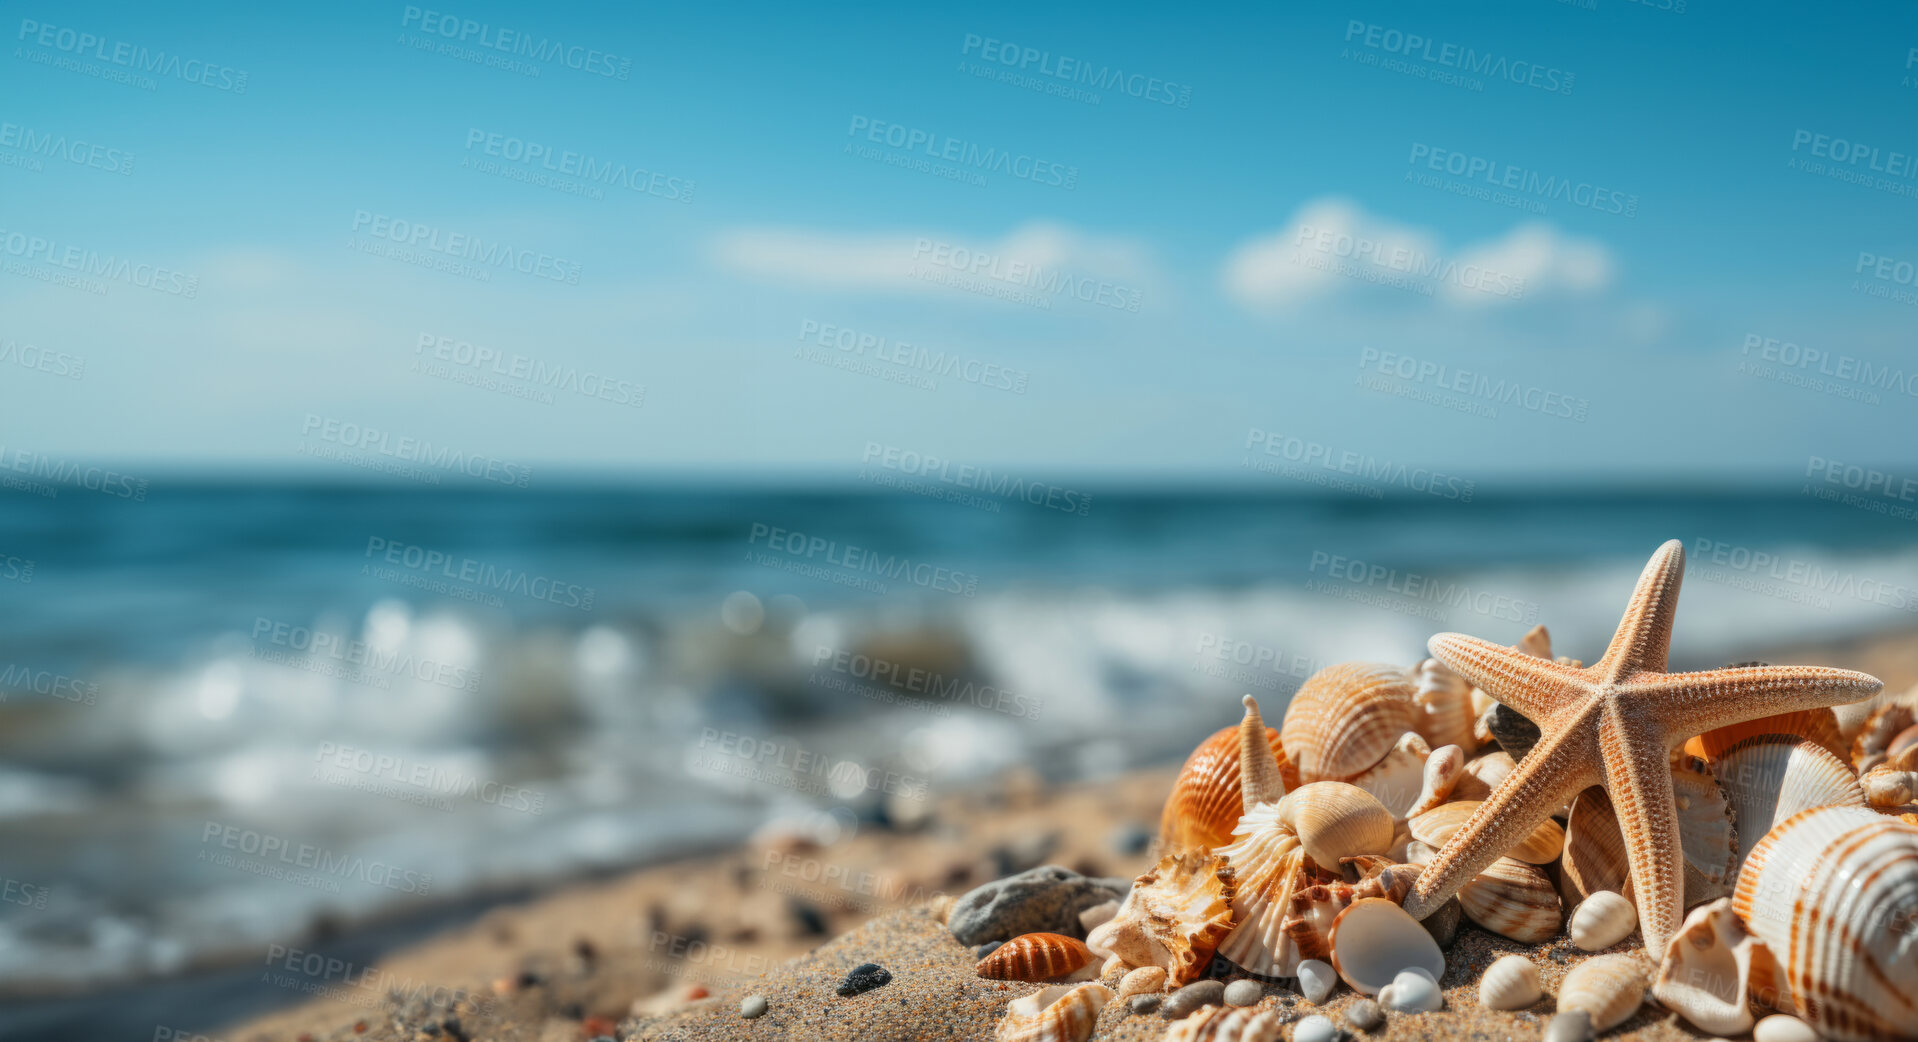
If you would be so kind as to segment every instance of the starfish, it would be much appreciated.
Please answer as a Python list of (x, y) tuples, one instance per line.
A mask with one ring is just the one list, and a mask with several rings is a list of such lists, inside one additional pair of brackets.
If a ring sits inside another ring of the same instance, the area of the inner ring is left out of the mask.
[(1687, 673), (1665, 673), (1684, 559), (1682, 542), (1664, 543), (1645, 566), (1606, 654), (1589, 668), (1576, 668), (1461, 634), (1441, 632), (1427, 642), (1431, 654), (1494, 698), (1540, 725), (1541, 739), (1428, 864), (1403, 903), (1407, 912), (1423, 920), (1584, 788), (1601, 784), (1612, 799), (1626, 843), (1632, 886), (1646, 949), (1657, 960), (1682, 922), (1683, 863), (1669, 753), (1689, 737), (1720, 727), (1778, 714), (1856, 702), (1881, 690), (1881, 681), (1864, 673), (1821, 667), (1739, 667)]

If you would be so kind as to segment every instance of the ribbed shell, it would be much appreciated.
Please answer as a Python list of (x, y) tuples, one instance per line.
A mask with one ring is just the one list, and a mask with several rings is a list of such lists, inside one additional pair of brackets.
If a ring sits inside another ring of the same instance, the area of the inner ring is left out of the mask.
[(1524, 943), (1538, 943), (1557, 935), (1562, 923), (1559, 895), (1551, 880), (1539, 868), (1509, 857), (1501, 857), (1460, 889), (1458, 895), (1465, 916), (1487, 930)]
[[(1186, 760), (1162, 812), (1160, 840), (1168, 851), (1207, 850), (1227, 843), (1243, 811), (1240, 781), (1241, 763), (1238, 726), (1223, 728), (1201, 743)], [(1289, 787), (1298, 784), (1286, 760), (1278, 730), (1267, 727), (1267, 735)]]
[(1498, 959), (1488, 967), (1481, 978), (1478, 992), (1481, 1005), (1491, 1009), (1507, 1011), (1523, 1009), (1537, 1002), (1542, 996), (1538, 966), (1529, 959), (1520, 955), (1506, 955)]
[(1800, 737), (1817, 743), (1841, 759), (1848, 758), (1850, 746), (1841, 735), (1837, 717), (1828, 707), (1767, 717), (1715, 729), (1688, 740), (1684, 748), (1687, 753), (1710, 762), (1738, 743), (1749, 738), (1769, 734)]
[(1038, 982), (1069, 976), (1086, 966), (1092, 959), (1092, 954), (1082, 940), (1055, 933), (1031, 933), (1013, 937), (977, 963), (976, 972), (979, 976), (993, 979)]
[(1193, 1015), (1175, 1023), (1164, 1036), (1165, 1042), (1277, 1042), (1283, 1034), (1278, 1012), (1270, 1009), (1256, 1013), (1250, 1008), (1233, 1008), (1209, 1005)]
[(1685, 862), (1683, 903), (1687, 907), (1729, 895), (1738, 870), (1738, 843), (1732, 813), (1724, 793), (1710, 774), (1674, 765), (1672, 774), (1680, 838)]
[(1275, 819), (1298, 836), (1300, 845), (1318, 868), (1335, 873), (1345, 858), (1386, 853), (1391, 844), (1394, 830), (1393, 814), (1370, 793), (1351, 784), (1335, 782), (1311, 782), (1290, 792), (1277, 803)]
[(1086, 941), (1089, 949), (1111, 954), (1127, 967), (1155, 965), (1165, 968), (1172, 986), (1183, 986), (1202, 975), (1220, 941), (1233, 929), (1232, 903), (1236, 887), (1233, 868), (1224, 857), (1207, 852), (1166, 855), (1154, 868), (1136, 879), (1114, 918), (1091, 931)]
[(1425, 765), (1432, 751), (1426, 740), (1415, 732), (1407, 732), (1380, 761), (1350, 780), (1350, 784), (1369, 793), (1388, 810), (1392, 819), (1403, 820), (1417, 802), (1424, 786)]
[(1473, 707), (1472, 685), (1461, 676), (1435, 659), (1427, 658), (1415, 670), (1414, 706), (1417, 711), (1414, 721), (1415, 730), (1435, 749), (1449, 745), (1457, 745), (1468, 755), (1478, 747), (1473, 728), (1477, 715)]
[(1331, 932), (1332, 962), (1340, 977), (1361, 994), (1375, 995), (1409, 967), (1424, 970), (1435, 980), (1442, 979), (1445, 969), (1444, 955), (1425, 928), (1398, 905), (1384, 899), (1374, 898), (1357, 901), (1338, 915)]
[(1166, 990), (1167, 975), (1164, 969), (1158, 966), (1145, 966), (1132, 969), (1123, 976), (1119, 983), (1114, 1001), (1124, 1001), (1137, 994), (1160, 994)]
[(1603, 1032), (1626, 1020), (1642, 1005), (1644, 992), (1649, 976), (1649, 966), (1638, 955), (1612, 954), (1596, 956), (1573, 968), (1566, 976), (1558, 992), (1557, 1007), (1560, 1012), (1583, 1011), (1590, 1014), (1592, 1029)]
[(1612, 890), (1631, 897), (1628, 856), (1615, 811), (1609, 797), (1602, 788), (1594, 786), (1583, 791), (1574, 799), (1566, 828), (1566, 843), (1561, 863), (1560, 882), (1567, 903), (1575, 905), (1599, 891)]
[[(1409, 821), (1412, 838), (1441, 849), (1481, 806), (1481, 801), (1460, 800), (1441, 805)], [(1564, 831), (1554, 820), (1547, 818), (1524, 839), (1503, 855), (1531, 864), (1547, 864), (1560, 858), (1564, 844)]]
[(1843, 1042), (1918, 1038), (1918, 839), (1918, 827), (1856, 807), (1826, 807), (1800, 813), (1774, 827), (1753, 849), (1741, 870), (1732, 909), (1765, 944), (1778, 964), (1793, 1012), (1814, 1025), (1823, 1036)]
[(1294, 696), (1283, 721), (1282, 742), (1287, 759), (1296, 767), (1300, 781), (1349, 780), (1377, 764), (1413, 726), (1415, 714), (1412, 702), (1414, 687), (1406, 671), (1396, 666), (1353, 662), (1329, 666), (1310, 677)]
[(1636, 906), (1617, 892), (1599, 890), (1574, 908), (1568, 926), (1568, 932), (1574, 944), (1585, 951), (1598, 951), (1613, 945), (1629, 936), (1638, 924)]
[(1090, 1036), (1100, 1011), (1113, 997), (1113, 991), (1097, 983), (1088, 983), (1075, 986), (1059, 986), (1049, 987), (1011, 1002), (995, 1033), (996, 1042), (1082, 1042)]
[(1285, 919), (1291, 914), (1293, 893), (1317, 883), (1337, 881), (1338, 877), (1312, 869), (1297, 835), (1279, 819), (1279, 805), (1263, 805), (1246, 814), (1235, 832), (1236, 841), (1217, 852), (1230, 864), (1236, 883), (1231, 909), (1232, 930), (1217, 947), (1218, 953), (1249, 972), (1266, 976), (1293, 976), (1302, 956), (1284, 931)]
[(1849, 765), (1818, 742), (1787, 735), (1759, 735), (1742, 740), (1722, 750), (1709, 766), (1727, 796), (1738, 832), (1737, 863), (1741, 865), (1760, 839), (1777, 824), (1801, 812), (1825, 806), (1865, 806), (1865, 794)]

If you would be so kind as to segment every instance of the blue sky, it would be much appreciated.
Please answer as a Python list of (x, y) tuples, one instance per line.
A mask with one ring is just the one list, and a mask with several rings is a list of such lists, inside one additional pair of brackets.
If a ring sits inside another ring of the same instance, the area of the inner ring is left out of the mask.
[[(328, 431), (369, 429), (540, 470), (848, 477), (876, 446), (1031, 474), (1273, 482), (1245, 470), (1249, 440), (1498, 478), (1794, 478), (1812, 455), (1894, 467), (1911, 461), (1918, 391), (1918, 169), (1918, 11), (1889, 3), (1847, 9), (1598, 0), (1471, 5), (1470, 10), (1376, 3), (1225, 12), (1043, 10), (1032, 5), (818, 16), (781, 8), (352, 4), (160, 14), (143, 4), (15, 6), (0, 67), (0, 393), (6, 451), (149, 470), (298, 468), (335, 477), (362, 473), (311, 456)], [(475, 42), (528, 41), (513, 70), (433, 52), (446, 31)], [(509, 178), (543, 170), (507, 156), (542, 147), (598, 198)], [(475, 250), (526, 265), (450, 272)], [(462, 342), (497, 353), (491, 366), (464, 364)]]

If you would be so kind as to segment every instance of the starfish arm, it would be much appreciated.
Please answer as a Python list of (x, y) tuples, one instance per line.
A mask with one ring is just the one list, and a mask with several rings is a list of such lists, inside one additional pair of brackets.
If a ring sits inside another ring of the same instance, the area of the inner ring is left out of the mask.
[(1434, 657), (1494, 698), (1536, 723), (1543, 724), (1555, 709), (1583, 694), (1578, 670), (1482, 639), (1455, 633), (1440, 633), (1428, 639), (1428, 649)]
[(1670, 640), (1683, 573), (1684, 555), (1682, 542), (1670, 539), (1659, 548), (1645, 566), (1614, 636), (1605, 654), (1593, 668), (1600, 677), (1612, 680), (1640, 671), (1663, 672), (1667, 662)]
[(1582, 765), (1577, 756), (1563, 755), (1567, 742), (1562, 739), (1542, 741), (1501, 783), (1426, 866), (1403, 903), (1405, 910), (1419, 920), (1433, 913), (1475, 876), (1526, 838), (1541, 823), (1578, 793), (1598, 780), (1598, 771)]
[(1628, 723), (1615, 717), (1600, 727), (1600, 746), (1603, 758), (1606, 790), (1613, 803), (1628, 856), (1633, 895), (1647, 952), (1662, 959), (1669, 939), (1677, 933), (1683, 917), (1684, 863), (1668, 749), (1662, 731), (1652, 722), (1641, 720)]
[(1644, 708), (1645, 714), (1660, 723), (1672, 744), (1719, 727), (1780, 714), (1853, 703), (1874, 696), (1883, 686), (1877, 678), (1860, 672), (1832, 668), (1763, 666), (1730, 668), (1703, 672), (1655, 675), (1627, 682), (1631, 700)]

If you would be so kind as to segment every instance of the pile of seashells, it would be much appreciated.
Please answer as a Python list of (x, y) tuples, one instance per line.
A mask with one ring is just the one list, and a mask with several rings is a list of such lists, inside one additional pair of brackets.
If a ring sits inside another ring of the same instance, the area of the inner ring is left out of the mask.
[[(1157, 863), (1082, 941), (1055, 933), (1011, 939), (978, 963), (981, 976), (1056, 984), (1012, 1003), (997, 1033), (1002, 1042), (1084, 1042), (1106, 1004), (1169, 993), (1206, 979), (1284, 979), (1318, 1005), (1342, 982), (1387, 1010), (1414, 1014), (1441, 1008), (1445, 957), (1462, 920), (1517, 942), (1541, 946), (1565, 932), (1577, 948), (1595, 953), (1627, 941), (1638, 927), (1621, 827), (1603, 788), (1587, 788), (1421, 923), (1400, 906), (1425, 865), (1529, 750), (1537, 730), (1434, 659), (1411, 668), (1348, 662), (1319, 671), (1297, 691), (1278, 730), (1266, 727), (1250, 695), (1241, 724), (1215, 732), (1188, 757), (1164, 808)], [(1684, 858), (1684, 926), (1663, 953), (1636, 947), (1584, 960), (1563, 979), (1548, 1037), (1589, 1037), (1628, 1020), (1648, 998), (1709, 1034), (1755, 1033), (1758, 1042), (1918, 1040), (1918, 702), (1918, 689), (1849, 706), (1764, 719), (1695, 736), (1671, 757)], [(1162, 1004), (1169, 1042), (1331, 1039), (1330, 1022), (1261, 1004), (1259, 1009), (1177, 1002), (1175, 993)], [(1524, 955), (1504, 955), (1483, 972), (1476, 991), (1482, 1006), (1526, 1010), (1543, 999), (1538, 965)], [(1518, 649), (1551, 659), (1547, 632), (1536, 627)], [(1555, 1030), (1568, 1013), (1578, 1018), (1577, 1035)]]

